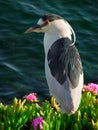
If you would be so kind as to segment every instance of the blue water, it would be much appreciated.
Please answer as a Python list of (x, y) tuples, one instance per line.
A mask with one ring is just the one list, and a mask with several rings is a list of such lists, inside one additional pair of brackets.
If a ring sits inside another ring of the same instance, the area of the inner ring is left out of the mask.
[(44, 57), (43, 38), (43, 34), (34, 34), (36, 33), (28, 34), (22, 34), (26, 29), (34, 25), (43, 14), (54, 13), (60, 15), (66, 19), (71, 25), (75, 31), (77, 37), (76, 46), (78, 49), (81, 56), (82, 61), (84, 70), (84, 76), (85, 80), (84, 81), (86, 84), (90, 82), (98, 83), (98, 2), (97, 0), (91, 1), (93, 0), (61, 0), (63, 1), (57, 0), (56, 1), (50, 0), (23, 0), (1, 0), (0, 3), (0, 101), (6, 103), (10, 103), (15, 96), (21, 99), (25, 95), (32, 92), (36, 92), (40, 100), (41, 99), (47, 99), (49, 96), (48, 88), (45, 77), (44, 70)]

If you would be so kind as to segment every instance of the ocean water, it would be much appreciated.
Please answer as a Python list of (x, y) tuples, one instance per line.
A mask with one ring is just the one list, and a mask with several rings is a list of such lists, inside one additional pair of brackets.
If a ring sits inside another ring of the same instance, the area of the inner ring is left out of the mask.
[(43, 37), (44, 35), (39, 33), (23, 34), (26, 29), (34, 25), (43, 14), (52, 13), (60, 15), (66, 19), (70, 24), (73, 28), (76, 34), (77, 39), (76, 46), (78, 49), (82, 60), (84, 73), (84, 83), (86, 84), (91, 82), (98, 83), (98, 0), (93, 0), (95, 1), (89, 0), (55, 0), (57, 1), (49, 0), (16, 0), (18, 1), (12, 0), (1, 0), (0, 3), (0, 102), (8, 103), (12, 102), (14, 97), (21, 98), (25, 95), (32, 92), (37, 92), (38, 98), (43, 100), (49, 98), (49, 93), (48, 88), (45, 77), (44, 68), (44, 58)]

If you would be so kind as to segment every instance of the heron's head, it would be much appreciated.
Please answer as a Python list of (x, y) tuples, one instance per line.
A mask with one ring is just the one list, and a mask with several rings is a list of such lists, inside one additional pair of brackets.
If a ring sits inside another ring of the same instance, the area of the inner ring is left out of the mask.
[(49, 15), (44, 15), (40, 18), (35, 26), (31, 27), (24, 32), (25, 33), (37, 32), (41, 32), (53, 35), (58, 35), (60, 37), (69, 37), (67, 38), (72, 39), (72, 33), (73, 35), (73, 44), (75, 43), (76, 39), (76, 37), (74, 31), (67, 21), (62, 18), (61, 16), (54, 14), (47, 14)]
[(29, 29), (24, 32), (24, 33), (39, 32), (44, 32), (45, 33), (50, 31), (51, 30), (52, 31), (56, 29), (54, 28), (60, 28), (58, 27), (62, 26), (62, 22), (65, 22), (63, 18), (61, 16), (53, 14), (47, 14), (49, 15), (44, 15), (39, 19), (37, 23), (34, 27), (30, 27)]

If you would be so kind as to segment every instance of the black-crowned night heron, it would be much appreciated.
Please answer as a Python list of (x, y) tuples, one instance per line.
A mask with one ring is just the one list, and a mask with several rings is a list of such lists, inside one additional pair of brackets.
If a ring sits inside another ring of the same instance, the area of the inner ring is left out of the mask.
[(74, 44), (76, 39), (75, 34), (72, 28), (68, 23), (67, 21), (66, 21), (61, 17), (57, 15), (53, 14), (49, 14), (47, 15), (43, 15), (39, 20), (36, 25), (36, 26), (30, 28), (24, 33), (37, 32), (41, 32), (45, 33), (44, 38), (45, 59), (45, 71), (46, 77), (50, 92), (51, 95), (55, 97), (61, 108), (61, 112), (65, 112), (70, 114), (75, 112), (78, 108), (80, 103), (81, 97), (81, 93), (83, 85), (83, 74), (81, 60), (78, 51), (75, 46)]

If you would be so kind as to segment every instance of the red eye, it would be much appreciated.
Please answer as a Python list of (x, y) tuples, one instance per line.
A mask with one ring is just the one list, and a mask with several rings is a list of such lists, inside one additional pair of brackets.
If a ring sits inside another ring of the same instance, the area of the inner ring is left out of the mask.
[(47, 25), (51, 22), (48, 20), (47, 20), (45, 21), (45, 25)]

